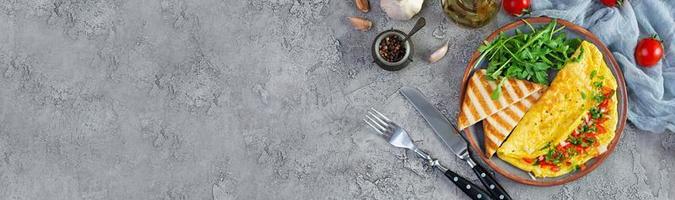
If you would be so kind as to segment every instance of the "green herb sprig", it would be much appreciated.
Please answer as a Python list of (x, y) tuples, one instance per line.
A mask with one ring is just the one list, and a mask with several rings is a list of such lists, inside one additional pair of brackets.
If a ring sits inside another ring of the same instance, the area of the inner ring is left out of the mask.
[(545, 26), (536, 29), (524, 19), (523, 21), (527, 24), (531, 31), (526, 33), (517, 28), (514, 35), (508, 36), (502, 32), (491, 42), (484, 41), (479, 48), (481, 55), (476, 63), (480, 63), (484, 59), (488, 59), (487, 74), (488, 79), (495, 81), (502, 77), (497, 87), (492, 93), (491, 98), (496, 99), (501, 95), (501, 86), (504, 82), (505, 78), (514, 78), (531, 81), (541, 84), (549, 84), (548, 75), (550, 70), (560, 70), (568, 60), (579, 61), (581, 56), (570, 58), (582, 41), (578, 39), (567, 39), (565, 33), (560, 31), (564, 29), (564, 26), (557, 27), (557, 22), (554, 20)]

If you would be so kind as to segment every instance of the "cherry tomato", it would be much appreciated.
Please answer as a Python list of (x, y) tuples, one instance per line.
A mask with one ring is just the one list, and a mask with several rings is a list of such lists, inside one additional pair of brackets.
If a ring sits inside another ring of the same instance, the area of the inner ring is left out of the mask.
[(609, 102), (608, 99), (604, 99), (606, 100), (603, 100), (599, 106), (597, 106), (601, 109), (605, 109), (606, 111)]
[(618, 7), (619, 5), (620, 7), (623, 2), (623, 0), (600, 0), (602, 4), (603, 4), (608, 7), (614, 7), (618, 5)]
[(644, 67), (651, 67), (657, 63), (662, 58), (664, 53), (663, 46), (660, 41), (655, 37), (645, 38), (640, 40), (637, 45), (635, 51), (635, 57), (637, 64), (638, 64)]
[(603, 87), (602, 89), (602, 93), (603, 93), (605, 97), (609, 97), (613, 94), (614, 90), (608, 87)]
[(550, 170), (554, 172), (556, 172), (560, 170), (560, 168), (559, 167), (554, 165), (555, 166), (551, 166)]
[(520, 16), (522, 15), (529, 9), (530, 5), (530, 0), (502, 0), (502, 5), (505, 11), (510, 14), (516, 16)]
[(560, 151), (564, 150), (564, 147), (560, 145), (557, 145), (556, 148), (556, 150)]
[(584, 149), (580, 146), (575, 146), (575, 150), (580, 153), (580, 154), (584, 152)]
[(529, 164), (530, 164), (534, 161), (532, 159), (528, 158), (522, 158), (523, 161)]
[(540, 167), (543, 168), (555, 166), (552, 164), (547, 163), (549, 162), (540, 162)]
[(596, 124), (596, 129), (599, 134), (605, 133), (606, 131), (604, 127), (599, 124)]

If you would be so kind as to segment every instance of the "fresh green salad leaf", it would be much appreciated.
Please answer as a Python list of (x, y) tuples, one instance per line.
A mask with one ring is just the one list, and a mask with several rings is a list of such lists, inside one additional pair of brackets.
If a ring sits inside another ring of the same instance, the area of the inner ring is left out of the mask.
[[(541, 84), (549, 84), (548, 75), (551, 70), (560, 70), (568, 60), (577, 61), (581, 59), (581, 54), (574, 58), (570, 57), (579, 46), (582, 40), (576, 39), (567, 39), (565, 33), (561, 31), (566, 27), (562, 26), (558, 27), (555, 19), (551, 23), (539, 28), (535, 28), (525, 20), (525, 22), (531, 31), (526, 33), (516, 28), (514, 35), (509, 36), (502, 32), (491, 42), (484, 41), (479, 48), (481, 55), (477, 63), (480, 63), (483, 59), (487, 59), (487, 75), (488, 79), (495, 81), (506, 78), (514, 78), (531, 81)], [(499, 81), (498, 87), (492, 93), (492, 98), (495, 99), (499, 97), (501, 93), (501, 86), (504, 81)]]

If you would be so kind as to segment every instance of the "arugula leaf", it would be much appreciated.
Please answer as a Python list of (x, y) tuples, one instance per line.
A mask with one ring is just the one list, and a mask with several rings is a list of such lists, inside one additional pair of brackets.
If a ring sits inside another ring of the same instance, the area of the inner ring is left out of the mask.
[(535, 74), (535, 82), (538, 83), (543, 84), (548, 84), (547, 75), (545, 71), (536, 71)]
[[(503, 32), (498, 35), (492, 42), (488, 42), (484, 41), (479, 48), (481, 55), (477, 63), (480, 63), (483, 59), (487, 59), (488, 63), (487, 68), (487, 74), (490, 80), (498, 80), (500, 77), (505, 78), (514, 78), (531, 81), (541, 84), (548, 84), (549, 80), (548, 75), (550, 70), (560, 70), (568, 60), (577, 61), (581, 59), (582, 54), (573, 58), (572, 55), (581, 43), (581, 39), (568, 39), (562, 30), (566, 27), (562, 26), (558, 27), (555, 20), (544, 26), (536, 28), (526, 20), (523, 20), (529, 29), (529, 32), (525, 32), (519, 29), (515, 29), (515, 34), (510, 36)], [(499, 87), (492, 92), (491, 97), (496, 100), (501, 94), (501, 88)]]
[(544, 71), (549, 69), (550, 67), (551, 66), (547, 64), (542, 62), (538, 62), (533, 64), (533, 68), (538, 71)]
[(502, 86), (505, 81), (507, 80), (506, 78), (502, 78), (498, 85), (497, 85), (495, 90), (492, 92), (491, 97), (494, 100), (498, 99), (500, 95), (502, 90)]

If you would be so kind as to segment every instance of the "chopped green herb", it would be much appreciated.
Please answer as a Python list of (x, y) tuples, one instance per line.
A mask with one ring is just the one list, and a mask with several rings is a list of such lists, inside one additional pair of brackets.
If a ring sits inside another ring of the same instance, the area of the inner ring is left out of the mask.
[(582, 133), (595, 132), (596, 130), (595, 126), (589, 126), (588, 124), (584, 124), (581, 126), (581, 130), (580, 128), (579, 133)]
[(591, 80), (592, 79), (596, 76), (597, 72), (597, 70), (593, 70), (590, 75)]
[(586, 94), (582, 91), (580, 91), (582, 99), (586, 99)]
[(602, 117), (603, 115), (603, 114), (600, 109), (593, 107), (595, 108), (591, 108), (590, 111), (591, 117), (594, 119), (598, 119)]
[(577, 153), (576, 148), (567, 148), (567, 153), (571, 156), (575, 156), (578, 152)]
[(554, 149), (549, 149), (549, 150), (546, 155), (545, 158), (547, 160), (553, 160), (553, 157)]
[(545, 146), (540, 149), (541, 150), (542, 150), (546, 149), (550, 147), (550, 142), (548, 142)]
[(600, 93), (598, 93), (594, 95), (593, 98), (595, 101), (599, 103), (605, 100), (605, 96), (602, 94)]

